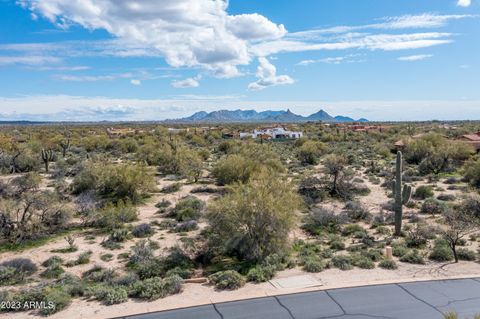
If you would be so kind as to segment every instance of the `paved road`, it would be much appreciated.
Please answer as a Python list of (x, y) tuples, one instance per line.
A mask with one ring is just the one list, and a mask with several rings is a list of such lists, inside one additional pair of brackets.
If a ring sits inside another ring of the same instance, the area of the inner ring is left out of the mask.
[(474, 314), (480, 313), (480, 278), (465, 279), (382, 285), (337, 289), (323, 291), (302, 293), (273, 297), (260, 298), (166, 311), (125, 317), (129, 319), (319, 319), (323, 318), (358, 319), (380, 318), (433, 319), (443, 318), (443, 312), (456, 311), (461, 319), (468, 317), (472, 319)]

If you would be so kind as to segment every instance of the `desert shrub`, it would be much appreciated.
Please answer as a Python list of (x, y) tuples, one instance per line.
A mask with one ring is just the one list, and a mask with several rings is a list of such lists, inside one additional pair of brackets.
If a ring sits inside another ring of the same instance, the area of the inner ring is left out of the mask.
[(49, 266), (48, 266), (46, 270), (40, 274), (41, 277), (50, 279), (54, 278), (58, 278), (65, 272), (63, 268), (62, 268), (60, 264), (53, 264)]
[(77, 257), (76, 263), (77, 265), (88, 264), (90, 262), (90, 258), (92, 254), (92, 252), (91, 251), (87, 251), (82, 253)]
[(194, 188), (189, 192), (193, 194), (198, 193), (202, 193), (213, 194), (217, 193), (221, 191), (221, 189), (218, 189), (214, 187), (205, 186), (202, 186)]
[(326, 150), (327, 146), (323, 143), (318, 141), (307, 140), (298, 148), (297, 152), (297, 156), (302, 165), (314, 165), (318, 164), (319, 158)]
[(438, 200), (448, 202), (454, 201), (456, 200), (456, 196), (452, 194), (439, 194), (437, 197)]
[(112, 269), (106, 269), (100, 266), (94, 266), (94, 267), (88, 270), (82, 274), (82, 278), (88, 281), (96, 283), (112, 283), (116, 275), (115, 271)]
[(358, 233), (366, 233), (366, 231), (361, 225), (355, 224), (350, 224), (343, 226), (341, 232), (343, 236), (349, 236), (356, 233), (358, 238)]
[(305, 178), (300, 181), (298, 189), (298, 193), (304, 198), (305, 202), (309, 205), (319, 202), (323, 201), (328, 195), (328, 193), (324, 186), (324, 182), (318, 178), (309, 176)]
[(193, 220), (189, 220), (181, 223), (176, 224), (175, 228), (174, 226), (174, 231), (177, 232), (187, 232), (192, 231), (198, 229), (198, 224), (197, 222)]
[(367, 250), (362, 252), (361, 255), (373, 261), (373, 262), (377, 262), (381, 260), (383, 260), (383, 252), (379, 249), (369, 249)]
[(383, 260), (377, 265), (381, 268), (390, 270), (394, 270), (398, 268), (398, 267), (395, 261), (394, 260), (390, 260), (386, 259), (384, 260)]
[(318, 256), (311, 256), (307, 258), (306, 258), (304, 262), (303, 268), (306, 272), (317, 273), (322, 271), (327, 268), (327, 264), (326, 262), (321, 260)]
[(171, 184), (162, 188), (161, 191), (161, 192), (166, 194), (178, 192), (181, 189), (182, 185), (183, 184), (178, 183), (174, 183), (172, 184)]
[(330, 249), (337, 251), (344, 250), (345, 248), (346, 247), (344, 242), (338, 239), (330, 242), (330, 246), (329, 244)]
[(61, 265), (63, 261), (63, 259), (61, 257), (57, 256), (52, 256), (50, 257), (42, 263), (42, 266), (47, 267), (49, 267), (56, 264)]
[(358, 256), (355, 258), (353, 258), (353, 265), (363, 269), (371, 269), (375, 268), (375, 265), (371, 259), (363, 256)]
[(163, 199), (163, 200), (159, 202), (154, 206), (159, 209), (163, 209), (169, 207), (171, 204), (171, 202), (167, 200)]
[(127, 239), (128, 241), (129, 235), (128, 230), (124, 228), (120, 228), (118, 229), (114, 229), (110, 234), (108, 240), (115, 242), (125, 242)]
[(153, 235), (154, 233), (154, 231), (150, 224), (144, 223), (137, 225), (132, 229), (132, 233), (134, 237), (141, 238), (147, 237)]
[(353, 262), (351, 257), (347, 255), (337, 255), (332, 258), (332, 262), (333, 266), (340, 269), (341, 270), (349, 270), (353, 269)]
[(153, 176), (147, 167), (143, 165), (122, 163), (123, 164), (97, 163), (88, 163), (74, 179), (71, 186), (73, 194), (79, 194), (87, 191), (94, 190), (96, 194), (106, 199), (114, 202), (123, 201), (130, 201), (137, 204), (155, 185), (155, 181)]
[(2, 262), (0, 266), (13, 268), (18, 272), (20, 272), (26, 275), (30, 275), (37, 271), (37, 267), (30, 259), (26, 258), (15, 258), (10, 260)]
[(417, 187), (413, 195), (414, 198), (416, 199), (423, 200), (434, 196), (433, 188), (430, 186), (422, 185), (418, 187)]
[(113, 259), (113, 255), (109, 253), (105, 253), (105, 254), (100, 255), (100, 259), (103, 261), (107, 262), (112, 260)]
[(434, 216), (438, 214), (443, 214), (447, 208), (446, 204), (445, 203), (433, 198), (429, 198), (423, 202), (420, 212), (424, 214), (430, 214)]
[(477, 188), (480, 188), (480, 160), (478, 159), (472, 159), (465, 163), (463, 170), (464, 170), (464, 179), (471, 185)]
[(430, 240), (431, 238), (432, 232), (429, 228), (419, 224), (416, 224), (411, 227), (407, 229), (406, 230), (407, 234), (406, 235), (405, 242), (407, 247), (412, 248), (419, 248), (425, 246), (429, 238)]
[(188, 196), (183, 198), (178, 202), (174, 208), (171, 213), (171, 217), (175, 218), (178, 221), (182, 221), (197, 220), (200, 216), (205, 206), (204, 202), (192, 196)]
[(340, 225), (344, 223), (344, 220), (332, 210), (327, 209), (322, 207), (316, 207), (311, 210), (306, 218), (305, 224), (302, 227), (303, 229), (313, 235), (317, 235), (321, 233), (322, 229), (328, 232), (336, 232), (340, 230)]
[(459, 248), (457, 251), (457, 255), (459, 260), (470, 261), (475, 261), (477, 257), (477, 255), (474, 251), (467, 249), (463, 248)]
[[(274, 175), (263, 173), (250, 180), (247, 184), (238, 184), (231, 187), (229, 193), (212, 203), (209, 207), (207, 218), (211, 229), (210, 246), (228, 254), (236, 255), (242, 259), (259, 263), (269, 255), (274, 254), (282, 255), (287, 248), (288, 240), (288, 235), (294, 224), (294, 212), (300, 205), (299, 196), (293, 192), (291, 184)], [(267, 229), (264, 225), (270, 225)]]
[(97, 297), (98, 300), (103, 302), (106, 305), (110, 305), (119, 304), (127, 301), (128, 299), (128, 293), (126, 289), (122, 287), (108, 286), (110, 287), (104, 287), (106, 288), (102, 293), (102, 294)]
[(117, 204), (109, 203), (104, 207), (97, 212), (96, 217), (95, 226), (108, 229), (122, 228), (123, 224), (132, 222), (137, 219), (137, 215), (136, 208), (129, 202), (118, 201)]
[(377, 234), (383, 235), (387, 235), (387, 236), (391, 234), (391, 229), (389, 227), (385, 226), (379, 226), (375, 228)]
[(347, 216), (354, 221), (367, 220), (367, 221), (371, 219), (371, 217), (372, 217), (370, 213), (360, 202), (356, 201), (350, 201), (345, 204), (345, 209), (347, 212)]
[(181, 292), (182, 288), (183, 280), (178, 276), (175, 275), (170, 277), (163, 279), (157, 277), (146, 279), (142, 281), (139, 281), (133, 284), (130, 294), (133, 297), (150, 300), (154, 300), (166, 297)]
[(440, 262), (449, 261), (453, 260), (454, 256), (452, 251), (444, 240), (436, 240), (433, 249), (429, 255), (429, 259), (432, 260)]
[(170, 277), (175, 275), (181, 277), (182, 279), (186, 279), (191, 278), (192, 274), (193, 276), (193, 272), (191, 269), (187, 269), (179, 267), (176, 267), (171, 269), (166, 272), (166, 277)]
[(400, 258), (400, 261), (403, 262), (414, 264), (425, 264), (425, 261), (423, 257), (419, 254), (418, 250), (415, 250), (415, 249), (408, 252)]
[(43, 307), (39, 312), (44, 316), (48, 316), (64, 309), (71, 303), (72, 297), (67, 292), (62, 289), (46, 289), (44, 296), (43, 301), (45, 301), (47, 305), (51, 303), (54, 306), (51, 308), (47, 307)]
[(248, 281), (258, 283), (265, 282), (273, 278), (277, 269), (274, 266), (270, 265), (258, 265), (253, 268), (250, 269), (247, 274), (247, 279)]
[(8, 285), (12, 285), (16, 284), (21, 283), (25, 280), (25, 278), (31, 275), (38, 270), (36, 265), (28, 259), (22, 258), (16, 258), (11, 260), (4, 262), (0, 264), (0, 286)]
[(221, 290), (235, 290), (240, 288), (245, 285), (245, 280), (242, 275), (237, 272), (233, 270), (228, 270), (224, 271), (218, 272), (209, 276), (209, 281), (214, 285), (216, 289)]
[(392, 252), (393, 256), (398, 257), (402, 257), (407, 254), (410, 250), (404, 245), (392, 245)]
[(145, 240), (142, 240), (138, 242), (132, 247), (132, 254), (131, 254), (129, 262), (134, 265), (137, 264), (142, 263), (148, 260), (154, 259), (153, 250), (151, 247), (149, 242)]

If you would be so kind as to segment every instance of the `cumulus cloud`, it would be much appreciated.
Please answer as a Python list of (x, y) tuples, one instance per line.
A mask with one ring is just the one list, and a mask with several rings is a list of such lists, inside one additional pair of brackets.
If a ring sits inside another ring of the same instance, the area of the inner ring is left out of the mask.
[(465, 7), (469, 7), (471, 4), (471, 0), (458, 0), (457, 5), (458, 6)]
[(137, 86), (141, 85), (141, 81), (137, 79), (132, 79), (130, 82), (131, 84)]
[(198, 77), (183, 79), (185, 80), (175, 80), (171, 82), (172, 87), (177, 88), (194, 88), (199, 86), (200, 85), (199, 80), (200, 80), (200, 76), (196, 76)]
[(411, 62), (423, 60), (428, 59), (434, 56), (430, 54), (424, 54), (422, 55), (415, 55), (399, 57), (398, 60), (400, 61), (404, 61)]
[(226, 12), (229, 1), (221, 0), (163, 0), (160, 6), (157, 0), (136, 1), (94, 0), (73, 1), (69, 0), (19, 0), (20, 4), (34, 13), (45, 17), (60, 27), (66, 28), (73, 24), (77, 24), (91, 30), (103, 29), (121, 40), (147, 48), (164, 57), (169, 65), (176, 67), (192, 67), (199, 66), (207, 68), (217, 75), (223, 77), (235, 76), (239, 74), (237, 66), (249, 64), (251, 58), (248, 52), (249, 41), (277, 39), (286, 33), (284, 26), (275, 24), (259, 14), (230, 15)]
[(256, 91), (261, 90), (273, 86), (292, 84), (295, 83), (293, 79), (287, 75), (276, 75), (277, 71), (275, 66), (269, 62), (267, 58), (261, 57), (257, 60), (259, 61), (259, 65), (257, 69), (256, 75), (258, 79), (257, 81), (249, 84), (248, 89)]

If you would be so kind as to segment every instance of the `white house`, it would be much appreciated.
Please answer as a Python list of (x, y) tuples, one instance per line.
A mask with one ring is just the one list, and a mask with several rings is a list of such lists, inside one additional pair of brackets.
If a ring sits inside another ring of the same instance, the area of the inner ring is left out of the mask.
[(286, 138), (297, 139), (303, 136), (303, 132), (297, 131), (289, 131), (282, 127), (268, 127), (266, 128), (255, 129), (252, 133), (240, 133), (240, 138), (246, 138), (250, 137), (256, 139), (254, 138), (275, 139)]

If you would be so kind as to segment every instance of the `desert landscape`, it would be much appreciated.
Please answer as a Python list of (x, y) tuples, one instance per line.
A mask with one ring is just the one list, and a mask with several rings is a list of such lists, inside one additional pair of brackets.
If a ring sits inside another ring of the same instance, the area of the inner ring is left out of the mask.
[[(477, 142), (472, 140), (480, 126), (475, 123), (362, 124), (308, 122), (262, 126), (239, 124), (200, 126), (182, 124), (172, 127), (164, 125), (95, 125), (3, 126), (1, 134), (1, 230), (0, 275), (2, 303), (14, 305), (19, 299), (46, 303), (44, 308), (4, 308), (1, 315), (10, 318), (43, 315), (53, 317), (102, 318), (294, 292), (385, 283), (480, 276), (479, 251), (480, 197), (477, 192), (480, 179), (480, 161), (477, 156)], [(273, 129), (277, 132), (301, 132), (302, 136), (293, 138), (266, 133), (240, 138), (238, 132)]]

